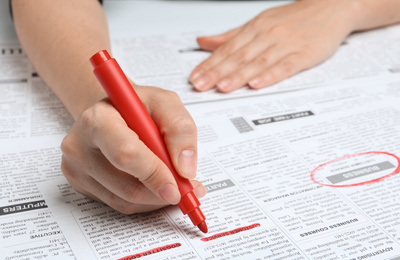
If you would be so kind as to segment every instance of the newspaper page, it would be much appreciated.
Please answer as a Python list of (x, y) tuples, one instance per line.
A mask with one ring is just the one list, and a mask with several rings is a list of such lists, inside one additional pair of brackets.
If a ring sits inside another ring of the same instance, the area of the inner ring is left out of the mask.
[[(397, 257), (399, 238), (397, 174), (398, 170), (398, 111), (399, 85), (394, 79), (399, 73), (398, 53), (399, 25), (370, 32), (357, 34), (348, 38), (331, 59), (312, 70), (306, 71), (266, 90), (254, 91), (244, 88), (228, 95), (213, 91), (196, 93), (187, 82), (187, 75), (194, 66), (210, 54), (198, 50), (193, 40), (196, 34), (183, 34), (178, 37), (152, 36), (118, 39), (113, 42), (115, 56), (127, 73), (139, 84), (161, 86), (178, 92), (198, 124), (200, 147), (198, 179), (207, 187), (209, 194), (201, 202), (211, 231), (203, 236), (176, 207), (169, 207), (152, 213), (124, 216), (103, 205), (86, 199), (72, 191), (62, 175), (60, 168), (61, 155), (59, 144), (72, 125), (73, 119), (35, 71), (18, 44), (0, 45), (0, 211), (0, 259), (76, 259), (138, 258), (146, 255), (150, 259), (227, 259), (231, 258), (290, 259), (393, 259)], [(350, 78), (365, 78), (369, 81), (342, 86)], [(325, 90), (312, 89), (279, 94), (275, 93), (296, 90), (318, 86)], [(344, 170), (343, 176), (328, 173), (337, 169)], [(41, 185), (40, 191), (36, 185), (46, 180), (51, 182)]]
[(31, 64), (23, 52), (19, 44), (12, 45), (0, 45), (0, 87), (0, 130), (0, 140), (14, 140), (23, 138), (40, 137), (46, 137), (66, 134), (73, 123), (73, 119), (65, 109), (63, 105), (48, 88), (33, 68)]
[(40, 184), (40, 189), (76, 256), (81, 259), (172, 259), (400, 259), (400, 223), (396, 217), (400, 214), (399, 199), (400, 112), (398, 102), (400, 95), (400, 77), (378, 77), (373, 80), (357, 80), (324, 88), (315, 88), (294, 92), (221, 101), (209, 106), (193, 105), (187, 106), (199, 127), (199, 150), (198, 179), (206, 186), (208, 193), (201, 201), (209, 232), (203, 235), (175, 205), (146, 214), (123, 215), (102, 204), (87, 199), (73, 191), (64, 178)]
[(206, 92), (196, 92), (188, 81), (188, 77), (193, 69), (202, 61), (209, 57), (210, 53), (201, 50), (194, 39), (201, 34), (199, 32), (185, 33), (178, 35), (145, 35), (132, 37), (116, 38), (112, 40), (113, 54), (126, 74), (138, 84), (156, 86), (171, 90), (178, 93), (184, 104), (189, 104), (213, 100), (218, 100), (249, 96), (255, 96), (267, 93), (275, 93), (318, 86), (323, 87), (332, 83), (344, 81), (348, 79), (367, 77), (378, 75), (389, 75), (400, 71), (400, 64), (398, 58), (400, 54), (400, 45), (395, 43), (400, 41), (400, 25), (354, 34), (345, 40), (332, 57), (312, 69), (304, 71), (286, 80), (269, 87), (255, 91), (246, 87), (236, 90), (228, 95), (219, 92), (214, 89)]
[(61, 154), (59, 146), (63, 137), (71, 126), (74, 121), (61, 103), (47, 87), (34, 70), (22, 50), (19, 44), (9, 44), (0, 46), (0, 178), (0, 259), (8, 260), (15, 259), (75, 259), (73, 254), (57, 223), (53, 217), (36, 185), (39, 182), (62, 176), (60, 165)]

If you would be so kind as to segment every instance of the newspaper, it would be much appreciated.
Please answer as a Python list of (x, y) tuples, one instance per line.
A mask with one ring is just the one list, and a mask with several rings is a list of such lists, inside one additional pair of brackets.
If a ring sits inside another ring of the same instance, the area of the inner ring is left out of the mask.
[(59, 146), (62, 140), (72, 125), (73, 119), (64, 107), (37, 74), (18, 44), (0, 45), (0, 130), (0, 259), (68, 259), (74, 256), (58, 225), (36, 185), (39, 182), (63, 176), (60, 169), (61, 154)]
[(207, 196), (200, 201), (210, 231), (203, 235), (175, 205), (146, 214), (123, 215), (102, 204), (87, 199), (73, 191), (64, 178), (40, 184), (41, 191), (77, 257), (81, 259), (134, 259), (146, 256), (146, 259), (386, 259), (400, 259), (400, 223), (397, 218), (400, 213), (398, 193), (400, 189), (399, 163), (400, 145), (400, 111), (398, 105), (400, 94), (400, 77), (384, 78), (373, 81), (357, 80), (328, 88), (316, 88), (295, 92), (223, 101), (209, 106), (195, 105), (188, 107), (200, 129), (198, 178), (208, 190)]
[[(194, 50), (193, 34), (183, 34), (179, 37), (151, 36), (113, 40), (114, 53), (123, 68), (137, 83), (165, 87), (177, 92), (197, 123), (199, 136), (199, 161), (198, 178), (208, 188), (208, 194), (202, 201), (201, 207), (207, 218), (209, 234), (201, 234), (175, 206), (148, 213), (129, 216), (122, 215), (101, 204), (89, 200), (74, 192), (63, 177), (60, 167), (61, 157), (59, 145), (73, 123), (73, 119), (35, 71), (18, 44), (0, 45), (0, 130), (0, 259), (132, 259), (145, 256), (149, 259), (349, 259), (399, 259), (400, 208), (398, 198), (399, 114), (398, 102), (400, 95), (398, 53), (399, 25), (351, 36), (332, 58), (315, 68), (304, 72), (272, 87), (257, 92), (244, 88), (230, 94), (213, 92), (195, 93), (187, 82), (187, 75), (196, 63), (209, 54)], [(156, 60), (159, 67), (157, 75), (149, 73)], [(146, 45), (148, 56), (137, 57)], [(135, 64), (129, 62), (141, 60)]]

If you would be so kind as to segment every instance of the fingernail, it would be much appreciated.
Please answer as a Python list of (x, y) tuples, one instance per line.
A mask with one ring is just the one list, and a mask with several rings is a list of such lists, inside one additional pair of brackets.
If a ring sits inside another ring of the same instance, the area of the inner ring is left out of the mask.
[(232, 83), (232, 80), (230, 78), (226, 78), (226, 79), (221, 80), (217, 85), (220, 90), (228, 90), (230, 87)]
[(262, 77), (257, 77), (253, 79), (248, 82), (249, 86), (253, 88), (257, 88), (262, 86), (259, 85), (261, 84), (263, 80)]
[(192, 179), (196, 177), (197, 164), (195, 151), (191, 150), (184, 150), (179, 154), (178, 159), (178, 166), (181, 174), (185, 177), (189, 179)]
[(194, 70), (191, 77), (190, 78), (191, 81), (195, 80), (197, 78), (202, 74), (204, 73), (204, 70), (199, 68), (198, 68)]
[(207, 85), (206, 84), (210, 82), (210, 78), (206, 75), (204, 75), (200, 77), (195, 80), (194, 80), (193, 84), (195, 87), (196, 88), (200, 90), (205, 89), (203, 88)]
[(180, 202), (181, 196), (179, 191), (177, 187), (170, 183), (166, 183), (158, 191), (162, 199), (171, 204), (177, 204)]
[(195, 188), (193, 191), (197, 198), (201, 198), (205, 196), (207, 194), (207, 190), (206, 189), (203, 185), (200, 185), (196, 187)]

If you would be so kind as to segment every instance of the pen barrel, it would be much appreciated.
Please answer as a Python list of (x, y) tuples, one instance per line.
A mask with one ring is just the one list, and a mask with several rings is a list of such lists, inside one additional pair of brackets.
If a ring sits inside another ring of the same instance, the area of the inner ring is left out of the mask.
[[(197, 218), (202, 219), (201, 223), (206, 218), (202, 217), (196, 217), (198, 213), (189, 214), (201, 205), (193, 191), (193, 187), (188, 179), (184, 178), (178, 174), (173, 165), (163, 139), (157, 127), (141, 101), (132, 86), (115, 59), (111, 58), (107, 52), (102, 51), (95, 54), (90, 60), (94, 68), (94, 74), (106, 92), (113, 105), (119, 112), (127, 124), (129, 128), (135, 132), (147, 147), (165, 163), (172, 173), (177, 183), (181, 196), (181, 200), (178, 205), (184, 214), (188, 214), (193, 221), (191, 215), (196, 215), (194, 221), (198, 222)], [(199, 223), (192, 223), (196, 225)]]

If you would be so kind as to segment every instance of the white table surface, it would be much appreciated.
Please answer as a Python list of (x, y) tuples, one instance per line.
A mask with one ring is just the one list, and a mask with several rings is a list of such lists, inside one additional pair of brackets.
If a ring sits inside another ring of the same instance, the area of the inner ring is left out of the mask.
[[(291, 2), (292, 1), (198, 1), (190, 0), (186, 1), (168, 0), (105, 0), (103, 6), (108, 19), (111, 37), (120, 37), (144, 34), (174, 33), (200, 31), (217, 33), (225, 31), (240, 25), (251, 19), (263, 10), (275, 6)], [(0, 3), (0, 43), (14, 43), (18, 41), (9, 12), (8, 0), (2, 0)]]

